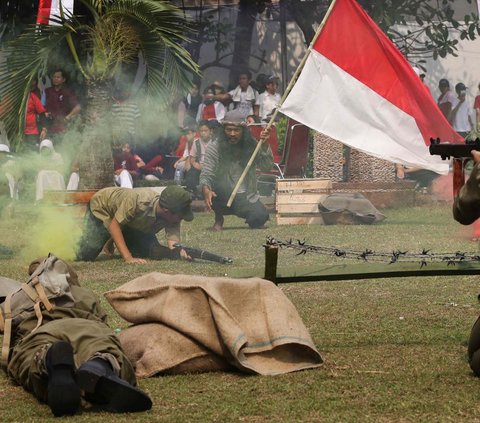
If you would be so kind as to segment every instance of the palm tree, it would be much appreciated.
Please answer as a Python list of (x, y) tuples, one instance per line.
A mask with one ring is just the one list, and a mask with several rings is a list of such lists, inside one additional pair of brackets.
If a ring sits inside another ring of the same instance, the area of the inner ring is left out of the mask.
[(110, 102), (114, 79), (123, 66), (137, 62), (140, 55), (146, 65), (145, 90), (147, 98), (166, 103), (175, 93), (188, 88), (192, 74), (198, 73), (198, 67), (181, 44), (187, 42), (185, 33), (188, 26), (179, 10), (174, 6), (161, 0), (80, 0), (88, 16), (68, 15), (64, 13), (54, 18), (56, 25), (37, 27), (32, 25), (20, 36), (7, 45), (0, 57), (0, 121), (3, 120), (10, 136), (21, 134), (23, 127), (24, 112), (32, 80), (45, 73), (58, 57), (58, 51), (67, 51), (67, 59), (81, 74), (86, 87), (85, 128), (83, 139), (82, 169), (89, 169), (80, 176), (84, 186), (90, 188), (100, 188), (112, 184), (112, 173), (113, 165), (110, 145), (111, 137), (98, 128), (108, 126), (106, 112), (110, 110)]

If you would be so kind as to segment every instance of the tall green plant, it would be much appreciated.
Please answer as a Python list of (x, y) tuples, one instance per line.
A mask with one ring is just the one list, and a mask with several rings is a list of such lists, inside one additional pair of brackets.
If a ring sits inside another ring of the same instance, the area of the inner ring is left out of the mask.
[[(64, 14), (54, 17), (55, 24), (39, 27), (32, 25), (16, 39), (6, 45), (0, 60), (0, 120), (4, 121), (8, 134), (12, 137), (22, 132), (26, 106), (31, 82), (53, 65), (58, 65), (58, 51), (67, 52), (67, 56), (61, 59), (76, 68), (81, 74), (87, 89), (86, 122), (90, 127), (103, 118), (109, 107), (110, 92), (113, 80), (123, 65), (137, 62), (141, 55), (146, 67), (145, 92), (148, 98), (154, 98), (156, 102), (166, 102), (177, 92), (185, 90), (189, 85), (192, 74), (198, 73), (198, 67), (183, 46), (188, 40), (186, 36), (188, 25), (178, 8), (169, 3), (158, 0), (80, 0), (88, 11), (89, 17)], [(111, 163), (111, 156), (106, 163), (107, 169)], [(92, 157), (97, 156), (93, 150)]]

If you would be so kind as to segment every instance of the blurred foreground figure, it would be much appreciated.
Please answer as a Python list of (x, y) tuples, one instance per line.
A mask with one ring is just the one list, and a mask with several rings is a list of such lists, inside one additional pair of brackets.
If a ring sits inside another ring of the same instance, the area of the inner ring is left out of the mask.
[(106, 316), (93, 292), (80, 286), (75, 271), (66, 263), (51, 254), (48, 258), (35, 260), (29, 267), (30, 279), (25, 285), (0, 276), (0, 309), (1, 313), (0, 328), (4, 335), (2, 354), (2, 364), (10, 378), (32, 393), (42, 402), (47, 403), (55, 416), (72, 415), (79, 410), (82, 397), (97, 408), (114, 412), (132, 412), (149, 410), (152, 405), (150, 398), (137, 387), (133, 367), (124, 353), (117, 337), (106, 323)]
[(480, 151), (473, 150), (472, 154), (475, 164), (471, 174), (465, 185), (461, 189), (457, 198), (455, 198), (453, 208), (453, 215), (455, 220), (462, 224), (467, 225), (472, 224), (476, 219), (480, 217), (480, 171), (479, 167), (480, 159)]
[[(180, 242), (180, 224), (182, 220), (189, 221), (193, 220), (193, 213), (191, 207), (192, 200), (190, 194), (180, 186), (168, 186), (160, 194), (148, 188), (131, 189), (125, 188), (105, 188), (93, 195), (87, 207), (87, 211), (85, 216), (83, 233), (77, 249), (77, 260), (86, 261), (94, 261), (111, 238), (125, 262), (130, 263), (145, 263), (144, 258), (159, 259), (167, 258), (174, 259), (191, 259), (183, 249), (175, 249), (174, 245)], [(167, 247), (160, 245), (155, 234), (165, 228), (167, 239)]]
[(222, 123), (224, 129), (219, 131), (219, 137), (210, 143), (206, 150), (205, 157), (200, 176), (200, 185), (202, 189), (206, 206), (210, 210), (215, 211), (215, 222), (212, 229), (216, 231), (222, 230), (224, 221), (224, 215), (235, 215), (245, 219), (250, 228), (261, 228), (269, 218), (267, 210), (260, 200), (257, 189), (257, 183), (256, 168), (267, 172), (273, 168), (273, 155), (267, 140), (269, 135), (267, 131), (262, 132), (261, 138), (262, 146), (239, 189), (231, 207), (227, 207), (228, 200), (233, 190), (256, 147), (257, 143), (244, 123), (242, 115), (235, 111), (229, 111)]

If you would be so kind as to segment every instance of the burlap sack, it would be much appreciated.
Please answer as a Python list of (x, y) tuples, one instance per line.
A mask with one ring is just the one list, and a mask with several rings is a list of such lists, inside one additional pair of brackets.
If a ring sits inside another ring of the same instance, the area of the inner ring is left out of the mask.
[[(154, 272), (135, 279), (112, 291), (107, 292), (105, 296), (112, 306), (124, 319), (137, 325), (155, 322), (162, 323), (166, 330), (173, 329), (179, 335), (193, 342), (180, 341), (170, 334), (158, 333), (159, 342), (150, 342), (147, 336), (138, 335), (123, 346), (128, 357), (147, 376), (162, 370), (146, 367), (146, 361), (140, 363), (140, 354), (147, 353), (161, 355), (165, 363), (177, 364), (199, 356), (201, 349), (223, 358), (226, 362), (245, 372), (272, 375), (285, 373), (319, 366), (323, 361), (294, 306), (277, 286), (268, 281), (257, 278), (245, 279), (214, 278), (186, 275), (170, 275)], [(179, 345), (186, 348), (182, 353), (178, 351)], [(164, 342), (168, 336), (172, 336), (170, 342)], [(152, 351), (152, 343), (157, 350)], [(127, 340), (126, 331), (123, 340)], [(144, 347), (148, 342), (149, 348)]]
[[(134, 365), (136, 376), (142, 378), (153, 376), (158, 373), (167, 374), (184, 374), (227, 370), (233, 368), (223, 358), (211, 352), (193, 340), (174, 330), (160, 323), (146, 323), (132, 326), (121, 332), (119, 336), (122, 347), (131, 361)], [(168, 346), (168, 354), (165, 354), (163, 346)]]

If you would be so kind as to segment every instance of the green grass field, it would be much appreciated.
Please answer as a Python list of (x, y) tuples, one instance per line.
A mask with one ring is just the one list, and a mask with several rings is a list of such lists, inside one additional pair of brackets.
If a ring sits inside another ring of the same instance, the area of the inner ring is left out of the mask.
[[(135, 415), (116, 415), (84, 411), (68, 421), (123, 422), (131, 421), (158, 422), (435, 422), (480, 421), (480, 380), (472, 376), (467, 362), (466, 347), (470, 330), (480, 310), (477, 299), (480, 288), (477, 276), (448, 277), (442, 276), (303, 283), (280, 285), (283, 291), (296, 306), (325, 361), (321, 368), (281, 376), (265, 377), (226, 373), (158, 377), (140, 381), (140, 386), (148, 392), (155, 404), (151, 411)], [(374, 226), (276, 226), (274, 219), (262, 230), (248, 230), (240, 219), (228, 217), (223, 233), (213, 233), (207, 230), (213, 222), (213, 215), (199, 213), (193, 222), (184, 225), (184, 243), (234, 257), (234, 264), (229, 266), (208, 263), (150, 262), (145, 265), (126, 265), (119, 259), (101, 259), (93, 263), (75, 263), (83, 285), (92, 289), (99, 295), (144, 273), (152, 271), (220, 276), (227, 271), (263, 267), (264, 257), (262, 245), (268, 235), (281, 239), (302, 239), (310, 244), (382, 251), (402, 250), (417, 251), (426, 248), (437, 252), (478, 251), (478, 245), (470, 240), (469, 231), (453, 221), (449, 205), (431, 207), (385, 210), (387, 220)], [(14, 258), (0, 260), (0, 275), (24, 281), (29, 258), (23, 252), (31, 243), (32, 210), (23, 205), (17, 208), (15, 218), (0, 220), (1, 243), (12, 247), (19, 255)], [(1, 422), (35, 422), (54, 421), (49, 409), (20, 387), (13, 385), (1, 372), (0, 379)], [(294, 251), (280, 250), (279, 266), (308, 266), (325, 263), (343, 263), (342, 259), (311, 254), (296, 256)], [(110, 324), (114, 329), (127, 326), (102, 299), (110, 315)]]

